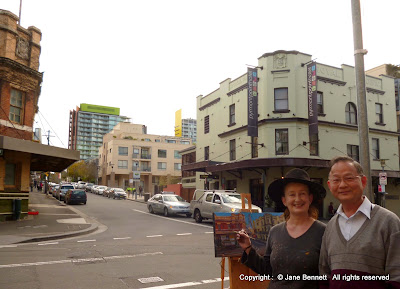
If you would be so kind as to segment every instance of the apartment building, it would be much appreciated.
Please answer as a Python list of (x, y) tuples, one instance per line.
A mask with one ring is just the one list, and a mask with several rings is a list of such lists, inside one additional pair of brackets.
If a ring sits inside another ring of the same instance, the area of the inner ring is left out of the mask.
[(82, 160), (98, 158), (98, 152), (99, 148), (102, 144), (103, 136), (114, 128), (114, 126), (120, 122), (129, 122), (129, 118), (124, 116), (120, 116), (120, 108), (81, 103), (80, 107), (76, 107), (76, 110), (70, 110), (69, 129), (69, 137), (68, 148), (80, 151), (80, 159)]
[(136, 187), (142, 186), (145, 192), (156, 193), (159, 191), (162, 177), (177, 178), (181, 179), (181, 167), (182, 161), (180, 151), (192, 146), (192, 140), (188, 138), (154, 135), (147, 134), (147, 127), (139, 124), (123, 123), (118, 123), (109, 134), (104, 135), (103, 143), (99, 150), (99, 183), (109, 186), (115, 186), (123, 188), (133, 185), (129, 181), (133, 179), (133, 172), (140, 172), (140, 179), (135, 184)]
[[(285, 51), (281, 50), (265, 54), (258, 58), (258, 66), (252, 69), (235, 79), (229, 78), (221, 82), (218, 89), (207, 95), (197, 96), (197, 120), (198, 128), (196, 148), (196, 162), (182, 166), (184, 172), (192, 171), (203, 172), (211, 176), (205, 185), (204, 179), (196, 178), (196, 188), (207, 188), (235, 189), (239, 192), (251, 193), (253, 203), (262, 207), (266, 210), (273, 205), (266, 194), (269, 184), (276, 179), (284, 176), (287, 171), (295, 167), (299, 167), (307, 170), (313, 181), (323, 184), (329, 193), (319, 205), (320, 217), (327, 217), (327, 208), (331, 201), (338, 207), (338, 202), (332, 197), (327, 186), (329, 160), (336, 155), (349, 155), (355, 159), (359, 159), (359, 144), (357, 110), (357, 100), (354, 67), (347, 65), (336, 67), (321, 63), (312, 62), (312, 56), (298, 51)], [(400, 216), (399, 191), (396, 187), (400, 176), (399, 171), (398, 137), (396, 118), (395, 87), (393, 78), (383, 75), (376, 77), (366, 75), (366, 84), (368, 111), (369, 142), (373, 185), (378, 202), (378, 176), (382, 169), (379, 160), (385, 159), (388, 178), (386, 207)]]
[(189, 138), (191, 138), (193, 143), (196, 143), (197, 133), (197, 123), (196, 119), (193, 119), (189, 118), (187, 119), (182, 119), (182, 137)]

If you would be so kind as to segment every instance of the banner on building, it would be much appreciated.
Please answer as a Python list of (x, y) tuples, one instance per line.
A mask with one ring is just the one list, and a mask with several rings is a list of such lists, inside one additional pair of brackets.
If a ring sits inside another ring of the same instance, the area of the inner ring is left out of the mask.
[(312, 62), (307, 65), (307, 87), (308, 109), (309, 131), (309, 136), (318, 134), (318, 117), (317, 94), (317, 81), (316, 66), (316, 62)]
[(258, 82), (257, 69), (255, 68), (248, 68), (248, 74), (247, 72), (248, 82), (248, 136), (257, 137), (258, 137)]
[(182, 110), (181, 109), (175, 112), (175, 136), (178, 137), (182, 137), (182, 119), (181, 114)]

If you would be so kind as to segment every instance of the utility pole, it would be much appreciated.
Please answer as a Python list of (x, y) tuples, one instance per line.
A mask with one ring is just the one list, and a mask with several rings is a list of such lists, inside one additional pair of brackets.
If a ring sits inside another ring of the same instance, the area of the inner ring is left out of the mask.
[(50, 135), (50, 130), (49, 130), (47, 135), (42, 135), (45, 136), (46, 136), (48, 143), (49, 146), (50, 144), (49, 145), (50, 140), (50, 137), (55, 137)]
[(351, 0), (352, 9), (353, 31), (354, 46), (355, 68), (356, 82), (358, 106), (358, 125), (360, 156), (360, 163), (363, 168), (365, 176), (367, 177), (367, 184), (365, 194), (371, 202), (374, 202), (372, 186), (369, 145), (369, 137), (368, 124), (367, 109), (366, 94), (365, 79), (364, 56), (367, 52), (367, 50), (363, 49), (362, 30), (360, 4), (360, 0)]

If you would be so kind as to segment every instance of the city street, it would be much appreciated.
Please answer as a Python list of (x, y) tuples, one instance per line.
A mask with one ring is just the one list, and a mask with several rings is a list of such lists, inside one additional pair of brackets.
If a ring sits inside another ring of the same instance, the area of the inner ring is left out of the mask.
[[(28, 288), (32, 289), (63, 288), (71, 289), (108, 288), (122, 289), (131, 288), (201, 288), (221, 288), (220, 258), (214, 258), (213, 230), (211, 222), (198, 224), (192, 219), (181, 216), (166, 217), (148, 213), (146, 204), (131, 201), (110, 199), (88, 193), (87, 205), (69, 205), (87, 221), (98, 223), (99, 229), (93, 233), (72, 238), (35, 243), (20, 244), (9, 246), (0, 246), (0, 288), (9, 289)], [(229, 281), (225, 281), (224, 288), (229, 288)], [(228, 269), (226, 264), (226, 279), (228, 279)], [(65, 219), (65, 215), (54, 218)]]

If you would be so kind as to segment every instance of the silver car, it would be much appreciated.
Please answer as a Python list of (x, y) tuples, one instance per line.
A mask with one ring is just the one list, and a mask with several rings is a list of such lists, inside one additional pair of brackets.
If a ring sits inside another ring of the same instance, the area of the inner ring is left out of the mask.
[(184, 214), (188, 217), (191, 217), (190, 208), (190, 204), (181, 197), (177, 195), (173, 194), (157, 194), (147, 201), (147, 206), (150, 213), (162, 213), (166, 216), (177, 214)]

